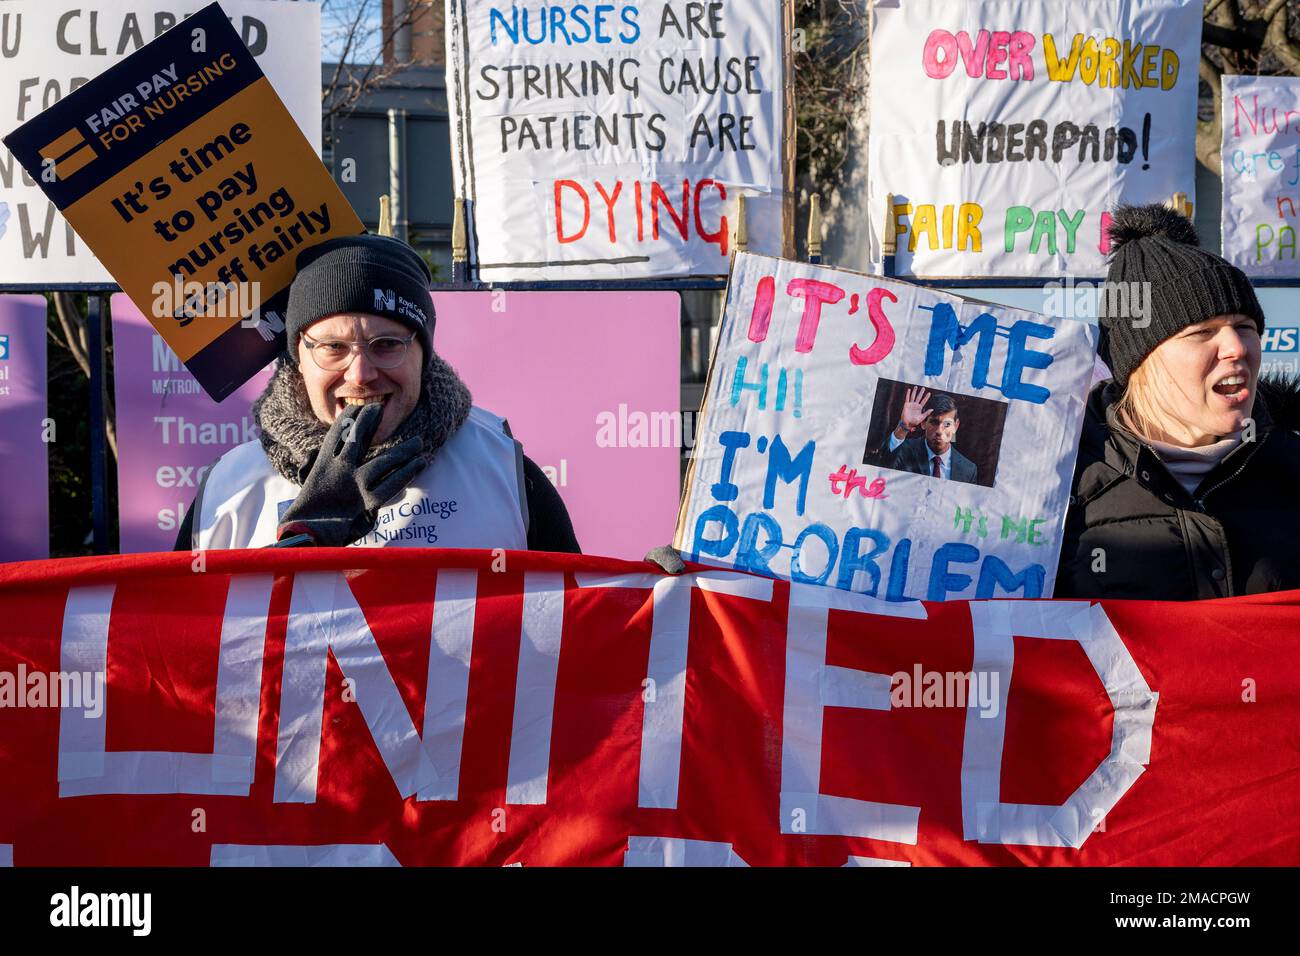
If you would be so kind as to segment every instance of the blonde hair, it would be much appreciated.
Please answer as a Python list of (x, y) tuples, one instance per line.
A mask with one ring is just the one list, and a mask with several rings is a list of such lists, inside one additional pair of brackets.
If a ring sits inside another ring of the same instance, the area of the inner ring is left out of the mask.
[[(1162, 407), (1162, 389), (1156, 384), (1162, 377), (1167, 381), (1169, 377), (1158, 374), (1165, 371), (1159, 358), (1152, 352), (1130, 374), (1126, 385), (1114, 407), (1118, 419), (1138, 437), (1147, 440), (1161, 440), (1168, 435), (1160, 423), (1165, 416)], [(1158, 370), (1153, 367), (1157, 364), (1161, 366)]]

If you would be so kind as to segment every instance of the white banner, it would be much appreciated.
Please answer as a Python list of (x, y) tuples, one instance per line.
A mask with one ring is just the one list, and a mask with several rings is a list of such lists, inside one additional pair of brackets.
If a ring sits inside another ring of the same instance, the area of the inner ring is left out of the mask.
[[(0, 136), (4, 136), (201, 7), (160, 0), (9, 0), (0, 4)], [(0, 144), (0, 284), (114, 283), (112, 278), (5, 147)], [(261, 0), (221, 0), (223, 9), (309, 141), (319, 153), (321, 133), (320, 11), (316, 3)]]
[(1082, 321), (1052, 318), (866, 275), (742, 253), (735, 260), (674, 544), (692, 560), (854, 591), (889, 600), (1052, 596), (1085, 399), (1093, 374), (1097, 328)]
[(892, 215), (897, 229), (896, 274), (923, 276), (1105, 275), (1109, 212), (1116, 204), (1166, 201), (1177, 191), (1194, 196), (1195, 131), (1202, 8), (1201, 0), (1075, 0), (1065, 3), (1030, 0), (879, 0), (873, 17), (869, 196), (871, 258), (880, 263), (885, 215)]
[(1300, 220), (1300, 77), (1223, 76), (1222, 106), (1223, 112), (1222, 165), (1223, 196), (1221, 222), (1224, 258), (1252, 276), (1300, 277), (1300, 261), (1297, 257), (1296, 223)]
[(528, 3), (506, 5), (449, 0), (447, 22), (447, 82), (456, 194), (469, 199), (472, 259), (485, 281), (592, 279), (726, 274), (738, 196), (745, 195), (749, 248), (777, 253), (782, 249), (784, 142), (782, 0), (553, 5)]

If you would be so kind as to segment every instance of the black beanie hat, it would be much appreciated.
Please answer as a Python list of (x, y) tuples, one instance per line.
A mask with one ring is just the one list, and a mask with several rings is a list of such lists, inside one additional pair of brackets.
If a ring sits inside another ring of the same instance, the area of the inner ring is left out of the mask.
[(429, 290), (432, 275), (422, 257), (407, 244), (393, 237), (366, 234), (332, 238), (302, 251), (297, 258), (297, 273), (291, 284), (286, 314), (286, 348), (288, 361), (296, 366), (299, 335), (315, 321), (338, 312), (365, 313), (389, 318), (415, 331), (424, 349), (425, 363), (431, 361), (435, 314)]
[(1265, 325), (1264, 315), (1250, 281), (1243, 272), (1220, 257), (1200, 248), (1196, 229), (1189, 219), (1163, 205), (1121, 206), (1115, 210), (1109, 226), (1111, 255), (1106, 284), (1146, 283), (1149, 294), (1147, 315), (1141, 316), (1122, 305), (1132, 298), (1103, 288), (1099, 303), (1099, 320), (1102, 330), (1100, 353), (1120, 387), (1125, 386), (1130, 375), (1157, 346), (1182, 329), (1219, 315), (1242, 314), (1253, 319), (1262, 335)]

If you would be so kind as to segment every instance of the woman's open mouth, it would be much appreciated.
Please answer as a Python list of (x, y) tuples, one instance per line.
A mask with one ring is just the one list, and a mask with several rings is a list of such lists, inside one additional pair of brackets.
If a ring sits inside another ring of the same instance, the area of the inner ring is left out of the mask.
[(1249, 376), (1242, 374), (1234, 374), (1221, 379), (1212, 386), (1212, 390), (1226, 400), (1229, 405), (1237, 405), (1245, 402), (1250, 393)]

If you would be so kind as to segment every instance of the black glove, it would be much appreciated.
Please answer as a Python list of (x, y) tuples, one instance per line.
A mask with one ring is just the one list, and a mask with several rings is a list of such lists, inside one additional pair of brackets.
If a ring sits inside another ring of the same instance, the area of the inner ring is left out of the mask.
[(277, 530), (277, 539), (307, 534), (315, 545), (326, 547), (342, 547), (365, 536), (374, 528), (379, 508), (410, 483), (426, 464), (419, 456), (422, 446), (420, 438), (412, 438), (362, 464), (383, 414), (382, 402), (359, 406), (348, 406), (336, 419), (323, 440), (299, 494), (283, 515)]

